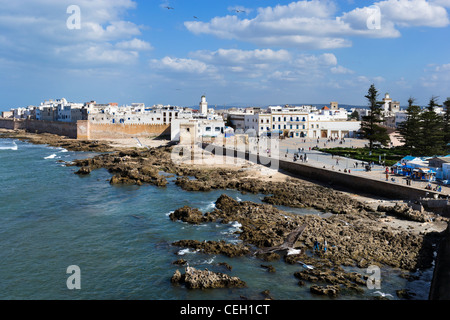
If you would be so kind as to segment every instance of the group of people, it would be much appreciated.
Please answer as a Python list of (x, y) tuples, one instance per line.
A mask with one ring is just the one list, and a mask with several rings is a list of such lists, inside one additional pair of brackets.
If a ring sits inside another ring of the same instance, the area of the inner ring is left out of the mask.
[(306, 154), (306, 152), (304, 155), (300, 155), (297, 153), (295, 153), (294, 156), (293, 160), (294, 162), (298, 160), (302, 161), (303, 162), (308, 162), (308, 158)]
[(433, 188), (432, 187), (431, 183), (430, 182), (426, 185), (425, 189), (430, 190), (431, 190), (435, 191), (440, 192), (442, 191), (442, 187), (439, 185), (438, 185)]

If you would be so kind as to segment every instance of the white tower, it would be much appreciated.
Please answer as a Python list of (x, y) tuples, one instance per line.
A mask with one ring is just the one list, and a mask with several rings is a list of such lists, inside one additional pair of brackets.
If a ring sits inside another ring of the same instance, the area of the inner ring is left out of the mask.
[(384, 100), (383, 98), (384, 106), (384, 111), (387, 112), (389, 111), (391, 107), (392, 99), (390, 97), (389, 93), (386, 93), (385, 96)]
[(200, 114), (202, 114), (206, 115), (208, 110), (208, 106), (205, 95), (204, 94), (201, 98), (201, 103), (200, 101), (199, 108)]

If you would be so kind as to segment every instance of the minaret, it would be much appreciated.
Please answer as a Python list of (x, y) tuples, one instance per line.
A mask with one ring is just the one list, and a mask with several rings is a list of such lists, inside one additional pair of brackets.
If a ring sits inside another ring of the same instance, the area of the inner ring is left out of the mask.
[(208, 105), (206, 101), (206, 98), (204, 94), (201, 98), (201, 101), (199, 105), (199, 110), (200, 114), (207, 115)]
[(384, 99), (383, 98), (384, 106), (384, 111), (387, 112), (390, 110), (392, 99), (390, 97), (389, 93), (386, 93)]

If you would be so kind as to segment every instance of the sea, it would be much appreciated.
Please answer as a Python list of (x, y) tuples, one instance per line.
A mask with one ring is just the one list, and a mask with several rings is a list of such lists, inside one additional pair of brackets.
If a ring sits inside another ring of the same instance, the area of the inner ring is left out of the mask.
[[(303, 268), (301, 264), (291, 265), (283, 261), (265, 262), (252, 256), (229, 258), (225, 256), (208, 254), (173, 246), (173, 242), (181, 239), (208, 240), (222, 240), (238, 244), (239, 223), (233, 222), (228, 224), (208, 223), (197, 225), (171, 221), (168, 214), (185, 205), (198, 208), (203, 212), (212, 210), (218, 197), (224, 193), (239, 201), (262, 203), (263, 195), (243, 194), (234, 190), (218, 190), (207, 192), (187, 192), (175, 185), (175, 177), (168, 178), (170, 182), (165, 188), (149, 185), (110, 185), (111, 174), (105, 169), (98, 169), (85, 176), (75, 175), (76, 167), (66, 166), (65, 162), (92, 157), (95, 153), (70, 151), (45, 145), (37, 145), (13, 139), (0, 139), (0, 300), (216, 300), (263, 299), (262, 291), (269, 290), (271, 298), (278, 300), (328, 300), (333, 298), (311, 295), (309, 285), (300, 286), (293, 274)], [(389, 299), (397, 300), (396, 290), (407, 289), (414, 294), (413, 299), (427, 300), (434, 268), (412, 272), (416, 280), (411, 281), (399, 276), (402, 271), (384, 266), (380, 270), (381, 287), (365, 288), (364, 293), (342, 292), (337, 300), (366, 300), (383, 295)], [(184, 272), (183, 268), (172, 263), (181, 258), (187, 260), (192, 267), (225, 273), (238, 277), (248, 283), (246, 288), (190, 290), (181, 285), (173, 285), (170, 280), (176, 269)], [(327, 214), (311, 209), (279, 208), (297, 214)], [(261, 264), (274, 266), (276, 273), (268, 272)], [(370, 276), (367, 269), (347, 268)], [(233, 270), (226, 269), (220, 262), (227, 262)], [(74, 283), (78, 283), (78, 289), (70, 286)]]

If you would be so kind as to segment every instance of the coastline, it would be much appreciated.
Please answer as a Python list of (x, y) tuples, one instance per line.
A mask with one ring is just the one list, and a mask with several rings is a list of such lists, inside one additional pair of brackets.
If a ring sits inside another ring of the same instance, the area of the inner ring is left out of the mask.
[[(129, 183), (134, 184), (151, 183), (163, 187), (166, 179), (158, 173), (164, 171), (178, 176), (176, 184), (185, 190), (194, 191), (202, 191), (231, 188), (243, 192), (260, 193), (266, 195), (264, 201), (268, 204), (258, 205), (251, 203), (237, 203), (225, 198), (218, 199), (218, 203), (228, 203), (213, 210), (211, 214), (204, 214), (211, 222), (226, 221), (237, 221), (242, 224), (242, 236), (244, 243), (255, 246), (260, 249), (267, 249), (281, 244), (295, 228), (302, 224), (307, 224), (307, 230), (295, 243), (295, 248), (300, 248), (303, 252), (298, 255), (284, 255), (286, 263), (297, 263), (301, 261), (315, 266), (316, 271), (321, 271), (322, 281), (330, 284), (338, 275), (343, 276), (338, 266), (344, 264), (366, 267), (372, 264), (381, 265), (388, 264), (406, 271), (418, 268), (430, 267), (432, 263), (433, 247), (447, 224), (447, 220), (438, 218), (431, 222), (422, 222), (405, 220), (375, 209), (379, 204), (394, 205), (394, 201), (379, 200), (374, 198), (357, 196), (317, 185), (279, 172), (269, 171), (260, 166), (245, 162), (238, 167), (234, 165), (225, 166), (209, 164), (199, 165), (176, 165), (170, 162), (169, 148), (159, 141), (149, 150), (137, 147), (136, 141), (118, 145), (103, 141), (95, 142), (83, 142), (53, 135), (18, 132), (5, 132), (1, 130), (0, 137), (26, 140), (31, 143), (44, 144), (76, 151), (93, 151), (103, 153), (91, 159), (76, 161), (74, 165), (91, 169), (106, 168), (114, 175), (109, 183)], [(303, 219), (274, 208), (273, 204), (294, 207), (313, 207), (321, 211), (334, 213), (331, 217), (318, 219), (313, 217)], [(323, 234), (323, 238), (328, 239), (330, 256), (305, 256), (313, 247), (314, 235)], [(296, 276), (307, 282), (319, 276), (311, 272), (303, 272)], [(204, 220), (203, 216), (192, 215), (193, 207), (184, 217), (185, 221), (192, 223), (194, 217)], [(281, 223), (279, 219), (291, 217), (291, 223)], [(251, 231), (258, 225), (258, 233)], [(261, 211), (263, 215), (254, 215)]]

